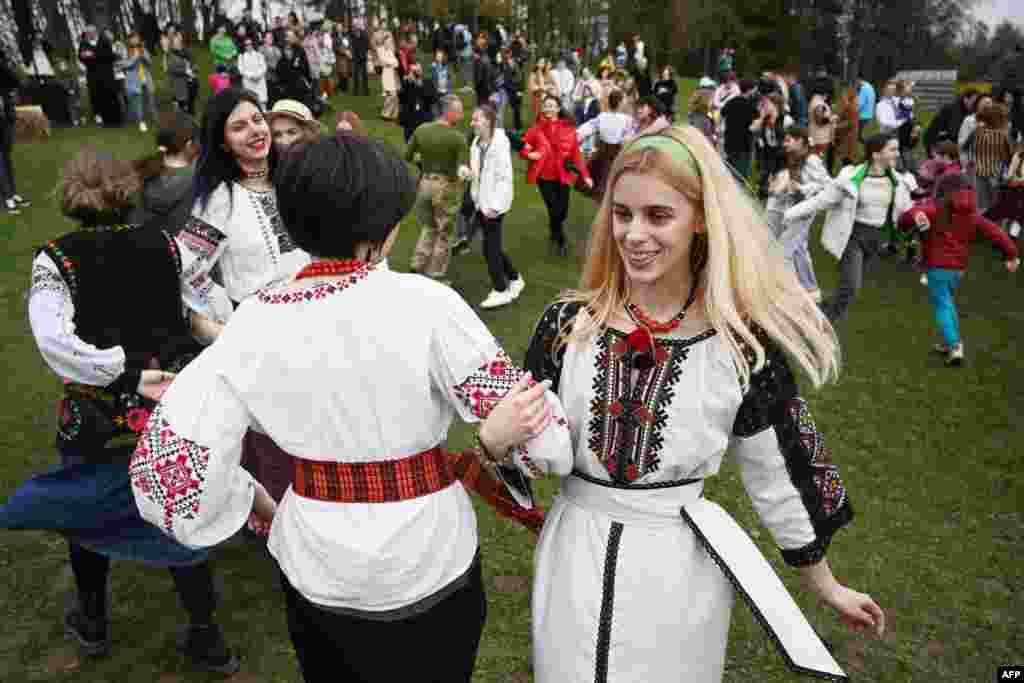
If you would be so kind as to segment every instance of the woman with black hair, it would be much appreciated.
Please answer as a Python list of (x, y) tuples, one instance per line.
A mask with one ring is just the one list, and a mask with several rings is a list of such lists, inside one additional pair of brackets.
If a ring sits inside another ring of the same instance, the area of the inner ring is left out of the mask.
[[(239, 89), (229, 89), (217, 95), (208, 104), (203, 122), (201, 153), (195, 172), (193, 213), (181, 234), (188, 247), (201, 256), (206, 267), (218, 266), (222, 283), (235, 307), (263, 288), (284, 282), (309, 263), (309, 255), (298, 246), (285, 230), (278, 209), (271, 175), (276, 158), (268, 122), (255, 94)], [(261, 433), (254, 431), (247, 436), (246, 464), (275, 500), (280, 499), (291, 480), (288, 457)]]
[(175, 236), (183, 228), (191, 215), (194, 164), (199, 152), (199, 131), (194, 119), (182, 110), (172, 110), (160, 114), (158, 118), (157, 151), (135, 163), (135, 167), (143, 183), (141, 203), (132, 214), (131, 223), (155, 225)]
[(561, 111), (559, 98), (549, 94), (544, 97), (540, 115), (535, 123), (523, 136), (524, 147), (519, 154), (531, 162), (528, 169), (527, 183), (536, 183), (549, 213), (550, 240), (561, 256), (568, 255), (568, 245), (563, 226), (568, 214), (571, 189), (580, 175), (588, 190), (592, 190), (594, 185), (582, 156), (571, 114)]
[[(217, 544), (240, 529), (252, 510), (271, 526), (268, 548), (279, 564), (291, 637), (305, 681), (421, 681), (470, 682), (486, 613), (475, 514), (443, 441), (454, 418), (480, 423), (480, 454), (516, 485), (525, 506), (533, 507), (526, 479), (549, 470), (567, 475), (571, 448), (557, 398), (514, 365), (467, 303), (450, 288), (419, 275), (391, 272), (384, 262), (417, 195), (408, 166), (383, 142), (341, 132), (291, 150), (274, 174), (279, 206), (290, 238), (317, 258), (288, 282), (262, 291), (238, 310), (219, 341), (174, 380), (141, 439), (133, 460), (136, 502), (143, 516), (192, 548)], [(239, 466), (244, 432), (257, 423), (290, 454), (295, 478), (276, 510)], [(188, 505), (166, 506), (168, 484), (159, 472), (181, 458), (204, 465)]]
[[(0, 529), (51, 529), (68, 537), (72, 573), (78, 590), (76, 606), (65, 616), (65, 629), (79, 644), (84, 655), (98, 657), (110, 651), (108, 580), (111, 560), (130, 560), (168, 569), (190, 621), (184, 651), (202, 668), (225, 674), (239, 669), (214, 619), (216, 596), (208, 551), (184, 547), (142, 520), (132, 502), (129, 461), (138, 433), (142, 431), (155, 404), (199, 341), (208, 344), (219, 334), (220, 326), (198, 313), (209, 313), (207, 298), (195, 278), (198, 257), (168, 233), (124, 224), (124, 218), (141, 186), (133, 165), (87, 147), (66, 165), (59, 194), (61, 210), (81, 227), (40, 247), (33, 261), (27, 307), (32, 333), (43, 360), (63, 382), (63, 396), (58, 408), (56, 441), (61, 466), (26, 482), (0, 509)], [(180, 489), (181, 498), (167, 497), (172, 505), (187, 501), (187, 492)], [(190, 312), (183, 316), (183, 301)]]

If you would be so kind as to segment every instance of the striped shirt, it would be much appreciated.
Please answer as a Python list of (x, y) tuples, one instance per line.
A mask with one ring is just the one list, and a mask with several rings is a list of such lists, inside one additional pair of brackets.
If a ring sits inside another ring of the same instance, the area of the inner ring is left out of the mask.
[(1007, 129), (993, 129), (983, 126), (979, 126), (976, 131), (975, 138), (975, 154), (977, 169), (977, 175), (981, 177), (997, 177), (1001, 176), (1005, 164), (1009, 162), (1012, 155)]

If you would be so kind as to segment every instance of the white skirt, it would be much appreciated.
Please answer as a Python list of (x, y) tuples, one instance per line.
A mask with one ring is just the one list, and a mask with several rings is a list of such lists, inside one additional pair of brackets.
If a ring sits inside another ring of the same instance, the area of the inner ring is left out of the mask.
[(573, 476), (565, 478), (542, 532), (537, 551), (532, 609), (535, 680), (539, 683), (600, 683), (604, 681), (656, 683), (715, 683), (722, 679), (734, 592), (733, 587), (680, 516), (680, 507), (699, 498), (703, 482), (669, 488), (629, 490), (600, 486)]

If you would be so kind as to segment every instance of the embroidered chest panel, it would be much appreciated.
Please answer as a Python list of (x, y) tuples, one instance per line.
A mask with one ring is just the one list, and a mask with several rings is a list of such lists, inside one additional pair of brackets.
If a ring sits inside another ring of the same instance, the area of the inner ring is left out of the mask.
[(649, 369), (633, 370), (624, 334), (608, 329), (596, 342), (598, 350), (588, 428), (590, 451), (596, 455), (615, 481), (631, 482), (659, 469), (664, 442), (663, 432), (668, 420), (668, 413), (691, 346), (714, 335), (714, 329), (685, 340), (657, 339), (657, 362)]
[(272, 192), (251, 192), (247, 193), (254, 207), (259, 223), (260, 232), (263, 238), (267, 250), (276, 266), (278, 256), (286, 254), (297, 249), (295, 244), (285, 229), (276, 204), (276, 195)]

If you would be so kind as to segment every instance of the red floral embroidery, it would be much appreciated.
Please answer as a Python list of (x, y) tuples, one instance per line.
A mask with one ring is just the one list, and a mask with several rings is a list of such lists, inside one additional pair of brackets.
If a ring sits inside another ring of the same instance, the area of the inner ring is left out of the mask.
[(200, 508), (200, 498), (208, 467), (210, 455), (209, 449), (178, 435), (162, 415), (163, 405), (158, 405), (151, 415), (131, 460), (129, 470), (133, 487), (136, 492), (163, 509), (163, 529), (172, 536), (175, 518), (194, 519)]
[(144, 408), (132, 408), (127, 412), (126, 421), (129, 428), (134, 432), (138, 433), (144, 429), (150, 417), (150, 412)]
[(271, 304), (295, 304), (310, 301), (321, 300), (342, 291), (363, 280), (372, 270), (357, 271), (344, 280), (333, 281), (299, 289), (279, 290), (281, 289), (261, 290), (256, 294), (260, 302)]
[(495, 358), (482, 366), (468, 377), (463, 383), (453, 388), (453, 392), (476, 417), (482, 420), (488, 416), (498, 402), (511, 390), (524, 374), (523, 370), (513, 364), (502, 349)]

